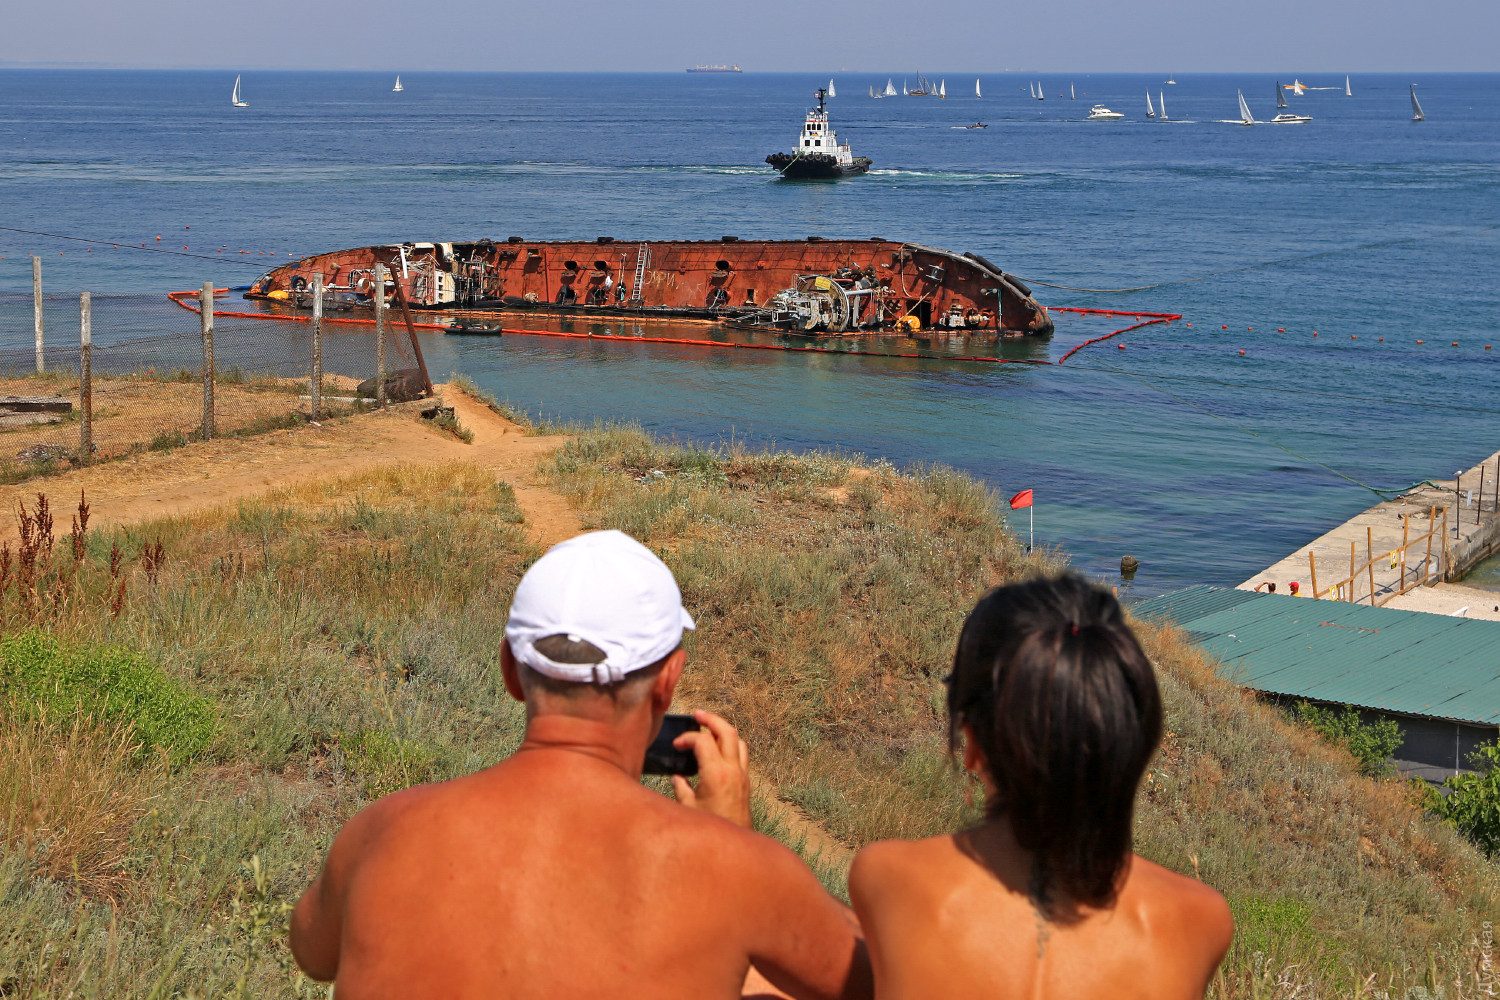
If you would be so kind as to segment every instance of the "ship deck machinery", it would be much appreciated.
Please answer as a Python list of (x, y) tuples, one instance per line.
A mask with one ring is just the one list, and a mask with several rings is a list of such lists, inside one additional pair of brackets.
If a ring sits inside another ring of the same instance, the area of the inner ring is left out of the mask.
[(620, 242), (604, 236), (594, 241), (533, 241), (514, 236), (504, 241), (424, 242), (364, 247), (309, 256), (273, 269), (253, 284), (244, 297), (308, 307), (313, 278), (322, 275), (326, 309), (370, 309), (377, 261), (387, 267), (387, 295), (394, 295), (397, 281), (412, 308), (461, 315), (473, 311), (531, 311), (566, 314), (698, 317), (821, 334), (857, 334), (889, 329), (942, 329), (1013, 336), (1051, 334), (1054, 324), (1024, 284), (978, 256), (885, 239), (756, 241), (725, 237), (717, 241)]

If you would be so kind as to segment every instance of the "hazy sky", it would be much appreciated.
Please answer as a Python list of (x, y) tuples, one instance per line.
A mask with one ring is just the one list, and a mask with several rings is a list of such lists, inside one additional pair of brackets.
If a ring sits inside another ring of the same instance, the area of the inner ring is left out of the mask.
[(1269, 72), (1500, 71), (1500, 0), (1243, 0), (1233, 3), (1186, 0), (1037, 0), (1003, 3), (974, 0), (661, 0), (650, 2), (467, 0), (357, 0), (352, 3), (202, 0), (45, 0), (35, 3), (7, 3), (0, 41), (0, 65), (91, 64), (141, 68), (458, 70), (677, 71), (699, 62), (735, 62), (749, 71), (985, 71), (1154, 72), (1265, 71)]

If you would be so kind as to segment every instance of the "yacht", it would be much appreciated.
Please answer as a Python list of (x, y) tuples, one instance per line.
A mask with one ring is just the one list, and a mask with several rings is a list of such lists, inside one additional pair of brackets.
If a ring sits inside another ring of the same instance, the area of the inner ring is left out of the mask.
[(1102, 105), (1094, 105), (1088, 115), (1086, 120), (1120, 120), (1124, 118), (1124, 114), (1115, 112)]
[(249, 107), (249, 102), (242, 99), (240, 86), (241, 82), (241, 77), (237, 75), (233, 88), (231, 99), (233, 107), (240, 108)]
[(1310, 116), (1306, 116), (1288, 113), (1281, 113), (1270, 119), (1270, 124), (1298, 124), (1310, 122), (1314, 119)]

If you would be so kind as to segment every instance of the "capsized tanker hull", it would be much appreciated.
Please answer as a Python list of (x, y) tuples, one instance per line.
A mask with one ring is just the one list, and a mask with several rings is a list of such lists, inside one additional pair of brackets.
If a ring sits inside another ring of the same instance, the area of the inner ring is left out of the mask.
[(364, 247), (319, 254), (275, 268), (253, 283), (245, 298), (278, 300), (307, 306), (312, 279), (321, 275), (328, 296), (353, 308), (371, 307), (376, 262), (387, 267), (387, 295), (394, 295), (397, 281), (413, 308), (451, 312), (507, 310), (699, 317), (753, 322), (779, 294), (806, 284), (809, 276), (824, 276), (848, 293), (842, 328), (821, 331), (833, 334), (857, 334), (895, 328), (938, 328), (1014, 336), (1051, 334), (1054, 325), (1025, 285), (980, 257), (884, 239), (755, 241), (726, 237), (717, 241), (535, 241), (512, 237), (504, 241), (426, 242)]

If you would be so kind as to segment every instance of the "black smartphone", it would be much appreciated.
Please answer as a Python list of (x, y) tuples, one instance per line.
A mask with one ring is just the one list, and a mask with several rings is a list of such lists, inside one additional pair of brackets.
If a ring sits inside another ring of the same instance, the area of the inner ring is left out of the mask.
[(693, 776), (698, 773), (698, 762), (695, 754), (690, 750), (680, 750), (672, 746), (677, 737), (686, 732), (698, 731), (701, 727), (691, 715), (669, 714), (664, 716), (660, 731), (646, 752), (643, 773), (651, 775), (672, 775)]

